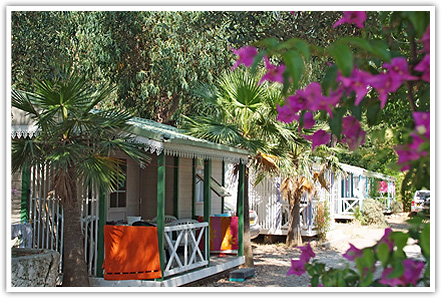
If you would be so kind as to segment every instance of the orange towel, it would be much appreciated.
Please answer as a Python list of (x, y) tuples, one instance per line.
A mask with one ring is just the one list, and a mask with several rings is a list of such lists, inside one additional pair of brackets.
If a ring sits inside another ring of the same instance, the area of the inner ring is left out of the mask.
[(105, 258), (103, 266), (105, 272), (104, 279), (109, 280), (149, 279), (162, 278), (158, 246), (157, 227), (131, 226), (118, 226), (106, 225), (104, 228), (105, 254)]

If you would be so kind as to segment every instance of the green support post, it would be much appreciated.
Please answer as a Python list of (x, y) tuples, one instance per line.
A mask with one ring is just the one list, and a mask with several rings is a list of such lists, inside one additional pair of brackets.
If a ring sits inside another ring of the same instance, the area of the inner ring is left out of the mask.
[(195, 158), (193, 158), (192, 163), (192, 218), (195, 219), (196, 215), (196, 175), (197, 159)]
[(22, 171), (22, 175), (21, 196), (21, 222), (24, 223), (29, 221), (29, 211), (30, 189), (30, 168), (28, 165), (24, 165)]
[[(157, 182), (157, 223), (158, 245), (161, 268), (161, 272), (164, 273), (165, 265), (165, 258), (164, 254), (165, 250), (164, 239), (164, 230), (165, 208), (165, 185), (166, 161), (164, 151), (158, 157)], [(163, 276), (162, 278), (157, 280), (163, 280)]]
[[(210, 223), (211, 205), (211, 189), (210, 185), (211, 179), (211, 168), (212, 170), (211, 160), (205, 158), (204, 163), (204, 186), (203, 190), (204, 196), (204, 221)], [(205, 248), (206, 259), (208, 260), (208, 266), (210, 263), (210, 258), (209, 260), (210, 255), (209, 250), (210, 237), (209, 228), (206, 230), (205, 237), (206, 250)]]
[[(224, 188), (225, 186), (225, 162), (226, 161), (222, 160), (222, 176), (221, 180), (222, 178), (221, 184)], [(225, 197), (222, 196), (221, 199), (221, 213), (224, 213), (225, 205)]]
[(239, 174), (238, 197), (238, 208), (237, 212), (238, 220), (238, 255), (243, 257), (244, 253), (244, 198), (244, 183), (245, 169), (245, 165), (241, 162), (239, 165)]
[(174, 178), (173, 199), (174, 197), (173, 204), (173, 212), (175, 217), (179, 218), (179, 157), (177, 156), (175, 157), (174, 158), (174, 175), (173, 180)]
[(107, 193), (104, 189), (100, 189), (99, 196), (99, 211), (98, 234), (98, 244), (97, 251), (98, 249), (97, 258), (97, 277), (103, 277), (103, 270), (99, 270), (103, 265), (105, 252), (104, 243), (104, 227), (106, 223), (107, 219)]

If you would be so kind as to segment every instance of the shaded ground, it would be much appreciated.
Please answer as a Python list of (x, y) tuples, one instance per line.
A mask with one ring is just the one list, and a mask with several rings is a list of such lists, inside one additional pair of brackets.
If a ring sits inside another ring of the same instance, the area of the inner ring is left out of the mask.
[[(254, 277), (248, 279), (243, 282), (229, 282), (229, 271), (210, 278), (187, 285), (190, 287), (309, 287), (310, 284), (309, 275), (297, 276), (285, 276), (290, 267), (291, 259), (299, 258), (300, 250), (295, 248), (287, 248), (284, 243), (270, 244), (261, 244), (253, 242), (253, 251), (256, 273)], [(316, 254), (316, 259), (334, 268), (345, 265), (346, 260), (340, 256), (350, 247), (349, 242), (361, 249), (365, 247), (374, 245), (384, 234), (384, 227), (373, 227), (350, 223), (335, 223), (334, 229), (328, 235), (328, 242), (324, 243), (319, 243), (314, 240), (310, 242)], [(388, 225), (394, 230), (406, 230), (407, 225), (405, 221), (409, 218), (407, 213), (403, 213), (397, 215), (387, 216)], [(406, 253), (409, 257), (418, 257), (420, 253), (419, 247), (410, 241), (405, 249)]]

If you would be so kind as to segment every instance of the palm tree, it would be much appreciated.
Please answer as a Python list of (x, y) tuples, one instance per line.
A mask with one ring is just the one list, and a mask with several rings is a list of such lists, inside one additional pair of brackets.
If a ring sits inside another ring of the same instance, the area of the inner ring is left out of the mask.
[[(297, 133), (297, 123), (287, 124), (276, 121), (277, 113), (277, 105), (283, 102), (281, 87), (276, 85), (258, 84), (262, 74), (252, 75), (245, 71), (236, 70), (223, 75), (216, 86), (203, 85), (195, 91), (202, 100), (198, 115), (184, 116), (183, 128), (187, 129), (189, 134), (215, 142), (246, 149), (251, 152), (251, 164), (258, 172), (257, 183), (268, 173), (277, 174), (279, 160), (292, 150), (294, 144), (307, 143)], [(245, 266), (250, 268), (254, 265), (249, 234), (249, 213), (248, 190), (246, 186), (245, 193), (244, 219), (245, 223), (244, 232), (245, 236), (244, 242)], [(248, 186), (249, 170), (246, 167), (245, 178), (245, 185)]]
[(63, 286), (88, 286), (89, 282), (82, 240), (80, 205), (77, 194), (77, 182), (87, 186), (93, 183), (99, 186), (101, 191), (106, 191), (112, 188), (123, 174), (119, 166), (119, 160), (111, 156), (112, 151), (121, 150), (131, 158), (139, 162), (148, 162), (149, 159), (140, 146), (132, 141), (124, 131), (127, 127), (127, 122), (131, 117), (129, 113), (114, 109), (106, 110), (96, 110), (95, 108), (106, 99), (114, 89), (109, 87), (93, 87), (85, 78), (69, 67), (65, 67), (60, 74), (52, 79), (36, 82), (34, 93), (12, 90), (12, 106), (26, 112), (36, 124), (40, 132), (34, 139), (17, 139), (12, 141), (12, 170), (17, 171), (24, 167), (46, 164), (52, 168), (55, 172), (52, 189), (61, 200), (64, 211), (64, 247)]

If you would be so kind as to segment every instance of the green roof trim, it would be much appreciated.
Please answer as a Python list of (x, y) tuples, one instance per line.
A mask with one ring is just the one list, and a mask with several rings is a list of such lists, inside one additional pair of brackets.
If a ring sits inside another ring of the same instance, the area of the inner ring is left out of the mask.
[(163, 148), (167, 154), (178, 156), (210, 158), (230, 160), (241, 160), (246, 161), (248, 157), (249, 153), (247, 150), (232, 147), (222, 144), (215, 143), (185, 134), (185, 130), (179, 129), (175, 127), (163, 124), (150, 120), (137, 117), (134, 117), (128, 121), (129, 126), (128, 131), (135, 135), (152, 140), (163, 143)]

